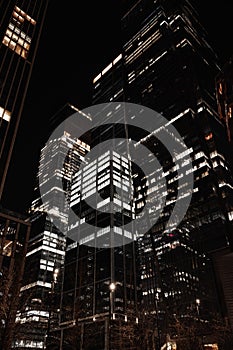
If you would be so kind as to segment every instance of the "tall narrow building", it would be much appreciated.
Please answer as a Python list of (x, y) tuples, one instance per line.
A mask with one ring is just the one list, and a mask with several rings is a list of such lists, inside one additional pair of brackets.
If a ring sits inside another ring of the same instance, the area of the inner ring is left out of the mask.
[(8, 198), (10, 189), (4, 188), (11, 160), (13, 150), (18, 131), (30, 79), (36, 55), (40, 37), (45, 17), (48, 1), (44, 1), (40, 0), (36, 1), (11, 0), (6, 2), (1, 1), (0, 8), (1, 16), (0, 45), (1, 64), (0, 71), (0, 171), (0, 195), (2, 206), (6, 202), (9, 208)]
[[(31, 232), (26, 257), (25, 268), (19, 306), (16, 321), (16, 327), (13, 348), (24, 349), (28, 347), (32, 349), (36, 349), (40, 348), (45, 349), (51, 342), (50, 330), (58, 323), (58, 314), (60, 306), (60, 299), (59, 294), (61, 286), (63, 266), (65, 257), (67, 226), (67, 206), (61, 207), (64, 193), (66, 194), (69, 203), (71, 180), (73, 175), (79, 167), (85, 155), (89, 149), (89, 145), (82, 141), (72, 137), (67, 131), (63, 130), (56, 138), (51, 139), (41, 150), (40, 162), (38, 172), (33, 201), (29, 212), (31, 225)], [(57, 124), (64, 118), (75, 111), (73, 106), (67, 104), (56, 115)], [(58, 219), (61, 224), (59, 229), (52, 223)], [(64, 185), (61, 189), (59, 186), (60, 179)]]
[[(61, 321), (60, 325), (63, 331), (64, 345), (70, 341), (70, 345), (82, 346), (88, 348), (94, 345), (104, 349), (110, 346), (117, 348), (122, 343), (130, 345), (130, 341), (125, 334), (119, 332), (118, 328), (122, 324), (127, 327), (131, 327), (130, 331), (132, 335), (136, 330), (138, 320), (139, 280), (137, 279), (136, 264), (137, 249), (133, 241), (135, 242), (133, 224), (127, 229), (120, 228), (123, 223), (129, 223), (134, 217), (134, 202), (128, 203), (129, 193), (133, 199), (132, 176), (129, 159), (111, 150), (106, 150), (102, 155), (91, 160), (73, 179), (71, 190), (71, 208), (77, 215), (77, 221), (69, 230), (69, 234), (73, 239), (68, 242), (65, 262), (61, 309)], [(85, 201), (96, 201), (96, 187), (101, 197), (96, 210), (88, 205)], [(77, 339), (69, 339), (70, 331), (77, 334)], [(112, 203), (118, 215), (114, 215), (110, 210)], [(85, 228), (87, 224), (93, 228), (90, 232)], [(92, 333), (96, 333), (96, 337), (92, 338)]]
[(219, 117), (224, 124), (225, 125), (227, 137), (232, 147), (233, 133), (232, 110), (233, 98), (232, 87), (233, 77), (233, 73), (232, 64), (233, 60), (231, 56), (228, 61), (224, 65), (219, 73), (216, 77), (216, 96), (217, 100)]
[[(225, 127), (225, 131), (229, 144), (229, 151), (231, 163), (231, 169), (233, 169), (233, 159), (232, 157), (233, 145), (233, 93), (232, 89), (233, 83), (233, 61), (231, 56), (225, 63), (221, 68), (221, 70), (216, 77), (215, 81), (216, 95), (218, 110), (218, 114), (221, 121)], [(215, 266), (218, 273), (219, 285), (221, 285), (221, 291), (223, 295), (223, 298), (226, 302), (226, 307), (228, 311), (229, 321), (232, 326), (233, 324), (233, 299), (231, 291), (233, 286), (232, 274), (229, 272), (229, 268), (231, 268), (233, 263), (233, 251), (229, 247), (225, 247), (216, 252), (214, 259)], [(229, 217), (229, 221), (232, 222), (233, 220), (233, 213), (230, 209), (228, 213)], [(226, 182), (222, 184), (225, 188), (231, 184)]]
[(32, 70), (35, 59), (46, 12), (48, 1), (34, 1), (10, 0), (0, 2), (0, 20), (1, 24), (0, 35), (0, 53), (1, 57), (0, 74), (0, 197), (1, 205), (0, 212), (1, 222), (0, 245), (0, 272), (1, 276), (0, 299), (1, 307), (0, 342), (3, 349), (11, 349), (13, 338), (15, 319), (18, 306), (20, 287), (21, 289), (26, 254), (31, 225), (29, 218), (21, 213), (16, 213), (12, 211), (16, 197), (12, 200), (13, 196), (11, 192), (12, 189), (6, 186), (15, 142), (19, 127)]

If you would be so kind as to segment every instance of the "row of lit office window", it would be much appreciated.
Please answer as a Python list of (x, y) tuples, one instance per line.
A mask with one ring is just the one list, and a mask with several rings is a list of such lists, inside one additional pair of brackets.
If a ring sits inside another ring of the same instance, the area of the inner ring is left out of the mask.
[[(12, 15), (12, 22), (9, 23), (8, 28), (3, 39), (3, 44), (7, 46), (14, 51), (19, 55), (24, 58), (26, 59), (30, 48), (31, 38), (27, 35), (19, 28), (24, 21), (27, 20), (30, 24), (35, 25), (36, 21), (18, 7), (16, 5)], [(13, 22), (17, 23), (16, 24), (15, 26)]]

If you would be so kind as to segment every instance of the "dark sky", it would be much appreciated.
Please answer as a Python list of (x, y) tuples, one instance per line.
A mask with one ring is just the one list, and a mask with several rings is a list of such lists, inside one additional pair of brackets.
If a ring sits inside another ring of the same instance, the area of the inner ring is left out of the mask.
[[(33, 187), (44, 132), (48, 124), (48, 119), (68, 101), (81, 109), (88, 107), (91, 103), (91, 86), (93, 78), (120, 52), (120, 37), (119, 6), (120, 0), (112, 0), (90, 1), (84, 2), (67, 0), (67, 2), (51, 0), (49, 6), (30, 83), (23, 115), (15, 148), (13, 160), (10, 170), (11, 175), (9, 184), (12, 189), (12, 196), (20, 198), (14, 203), (24, 203), (19, 205), (15, 204), (11, 209), (20, 210), (28, 205), (31, 200), (31, 191)], [(217, 52), (223, 62), (233, 54), (233, 40), (231, 40), (232, 26), (233, 22), (232, 18), (233, 3), (229, 0), (221, 0), (221, 2), (205, 0), (195, 0), (197, 7), (200, 11), (200, 19), (209, 33), (209, 37)]]

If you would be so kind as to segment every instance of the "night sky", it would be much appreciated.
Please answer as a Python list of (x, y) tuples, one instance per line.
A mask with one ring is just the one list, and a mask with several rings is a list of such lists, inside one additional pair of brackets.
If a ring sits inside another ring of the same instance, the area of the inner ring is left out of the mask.
[[(44, 137), (49, 118), (61, 108), (65, 103), (69, 102), (82, 109), (91, 105), (92, 80), (114, 57), (120, 53), (120, 15), (119, 6), (120, 0), (107, 0), (83, 2), (67, 0), (66, 2), (51, 0), (49, 6), (30, 83), (18, 136), (14, 151), (14, 155), (10, 170), (10, 178), (8, 184), (11, 188), (12, 197), (16, 199), (9, 209), (25, 211), (31, 200), (32, 189), (34, 185), (40, 151), (44, 141)], [(223, 63), (233, 54), (232, 23), (233, 3), (228, 0), (212, 1), (195, 0), (197, 7), (200, 11), (200, 20), (209, 33), (210, 42), (216, 51)]]

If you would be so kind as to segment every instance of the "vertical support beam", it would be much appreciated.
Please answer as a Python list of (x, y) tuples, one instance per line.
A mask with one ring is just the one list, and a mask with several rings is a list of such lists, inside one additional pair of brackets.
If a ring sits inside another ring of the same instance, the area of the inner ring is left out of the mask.
[(105, 321), (105, 339), (104, 350), (110, 350), (109, 344), (110, 342), (110, 323), (109, 325), (110, 321), (109, 318), (106, 318)]
[(62, 350), (63, 348), (63, 331), (65, 330), (61, 329), (60, 341), (59, 350)]
[(83, 346), (84, 342), (84, 323), (81, 323), (81, 333), (80, 346), (80, 350), (84, 350)]

